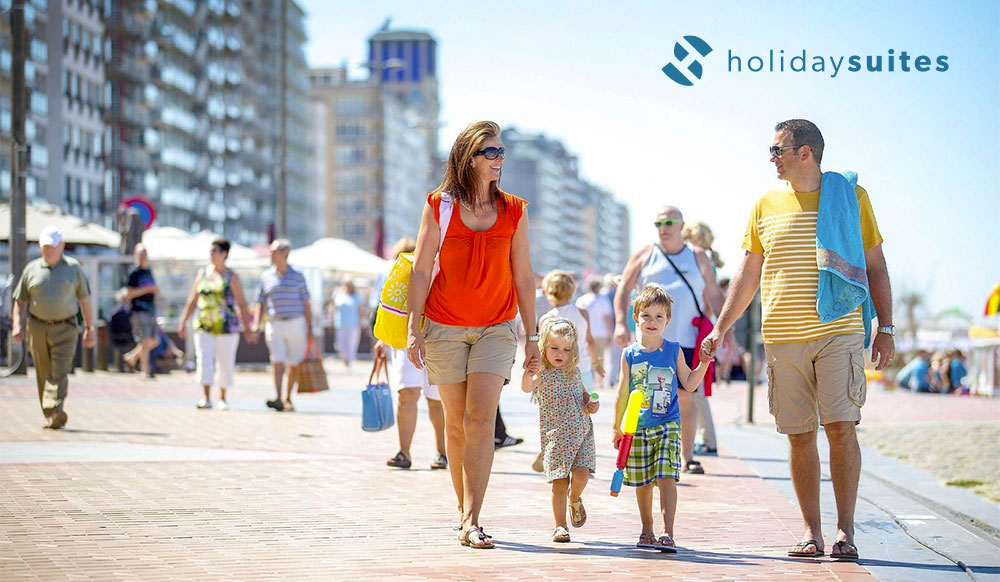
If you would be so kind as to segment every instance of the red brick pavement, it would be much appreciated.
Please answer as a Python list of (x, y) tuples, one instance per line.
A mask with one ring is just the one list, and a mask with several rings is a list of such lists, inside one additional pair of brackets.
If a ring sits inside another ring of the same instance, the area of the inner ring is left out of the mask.
[[(0, 580), (67, 579), (189, 580), (410, 579), (604, 579), (621, 576), (694, 580), (871, 580), (866, 570), (857, 564), (787, 558), (783, 553), (798, 537), (801, 526), (797, 508), (733, 456), (703, 459), (709, 476), (683, 476), (675, 534), (682, 551), (673, 557), (634, 549), (639, 530), (633, 493), (614, 499), (606, 494), (613, 461), (606, 420), (599, 419), (599, 471), (585, 495), (590, 521), (572, 532), (572, 544), (552, 544), (548, 485), (528, 467), (538, 444), (536, 436), (520, 447), (498, 452), (482, 522), (498, 542), (498, 549), (484, 552), (461, 547), (457, 542), (455, 502), (446, 472), (423, 469), (432, 457), (432, 436), (427, 418), (421, 418), (413, 450), (419, 470), (387, 470), (383, 461), (396, 450), (395, 430), (364, 434), (356, 414), (277, 414), (266, 410), (198, 411), (192, 406), (198, 391), (186, 374), (146, 384), (115, 374), (77, 374), (71, 383), (69, 431), (43, 431), (31, 377), (0, 384), (0, 447), (13, 441), (108, 442), (310, 454), (310, 459), (269, 461), (156, 461), (155, 454), (146, 462), (79, 462), (0, 464)], [(239, 376), (244, 396), (261, 399), (270, 393), (266, 374)], [(715, 400), (718, 421), (729, 421), (725, 411), (736, 412), (746, 392), (731, 388)], [(335, 393), (305, 396), (315, 403), (343, 395)], [(519, 434), (538, 434), (522, 423)], [(758, 401), (762, 421), (766, 415), (766, 402)], [(361, 385), (354, 374), (343, 385)], [(187, 398), (184, 406), (163, 402)]]

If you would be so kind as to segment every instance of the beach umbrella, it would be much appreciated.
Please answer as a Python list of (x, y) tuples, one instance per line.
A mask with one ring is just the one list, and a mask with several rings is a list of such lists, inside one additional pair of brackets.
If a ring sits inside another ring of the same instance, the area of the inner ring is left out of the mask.
[(997, 314), (1000, 307), (1000, 284), (997, 284), (993, 289), (988, 297), (984, 311), (984, 315), (989, 316)]

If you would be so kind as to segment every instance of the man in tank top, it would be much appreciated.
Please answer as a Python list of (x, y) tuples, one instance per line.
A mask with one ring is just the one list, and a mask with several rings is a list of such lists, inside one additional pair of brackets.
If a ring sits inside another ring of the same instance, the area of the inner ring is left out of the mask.
[[(648, 284), (656, 284), (668, 292), (673, 299), (673, 316), (663, 332), (664, 339), (679, 343), (689, 366), (692, 366), (698, 331), (692, 321), (701, 313), (718, 313), (726, 299), (717, 283), (711, 262), (705, 253), (686, 244), (683, 238), (684, 219), (680, 210), (673, 206), (666, 206), (658, 212), (654, 223), (658, 236), (658, 242), (645, 246), (631, 256), (623, 272), (622, 280), (614, 299), (615, 321), (614, 341), (621, 347), (628, 347), (630, 336), (626, 323), (628, 305), (633, 290), (640, 289)], [(685, 473), (703, 473), (700, 463), (693, 459), (694, 443), (697, 426), (697, 415), (694, 394), (685, 390), (679, 390), (679, 402), (682, 419), (682, 453)]]

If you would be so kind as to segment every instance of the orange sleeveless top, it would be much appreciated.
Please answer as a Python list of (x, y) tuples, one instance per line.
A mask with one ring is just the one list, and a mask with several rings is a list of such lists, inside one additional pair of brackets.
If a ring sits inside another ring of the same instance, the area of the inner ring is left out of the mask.
[[(511, 265), (511, 241), (528, 202), (520, 198), (500, 191), (505, 204), (498, 206), (497, 220), (491, 228), (482, 232), (474, 231), (463, 223), (459, 206), (455, 206), (440, 254), (440, 269), (431, 286), (425, 306), (424, 316), (438, 324), (473, 327), (487, 326), (515, 319), (517, 312), (517, 300)], [(428, 204), (433, 208), (435, 218), (440, 223), (441, 196), (438, 191), (428, 195)]]

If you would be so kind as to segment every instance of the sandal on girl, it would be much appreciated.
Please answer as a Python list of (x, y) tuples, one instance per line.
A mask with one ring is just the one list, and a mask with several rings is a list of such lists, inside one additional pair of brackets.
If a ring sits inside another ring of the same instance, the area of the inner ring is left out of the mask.
[(697, 461), (688, 461), (683, 472), (690, 474), (704, 474), (705, 472), (701, 465), (701, 463)]
[(571, 523), (573, 527), (578, 528), (583, 526), (586, 522), (587, 518), (587, 514), (582, 502), (582, 498), (575, 501), (569, 501), (569, 505), (571, 518)]
[(569, 531), (563, 526), (556, 526), (556, 527), (553, 533), (553, 542), (566, 543), (571, 541)]
[(491, 536), (485, 533), (481, 527), (473, 527), (463, 532), (459, 537), (461, 545), (477, 549), (494, 549), (495, 545), (492, 540)]
[(399, 468), (404, 469), (408, 469), (412, 466), (412, 462), (410, 458), (401, 451), (394, 456), (394, 457), (386, 461), (387, 466)]

